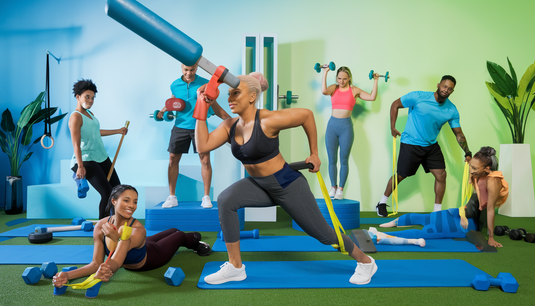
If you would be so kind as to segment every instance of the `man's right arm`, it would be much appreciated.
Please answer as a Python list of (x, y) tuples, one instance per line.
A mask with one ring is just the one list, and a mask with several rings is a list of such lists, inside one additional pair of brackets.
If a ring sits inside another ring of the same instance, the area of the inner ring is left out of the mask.
[(404, 108), (404, 107), (400, 99), (399, 98), (393, 102), (391, 106), (390, 113), (390, 115), (391, 133), (393, 137), (401, 136), (401, 134), (395, 127), (398, 115), (398, 111), (400, 108)]

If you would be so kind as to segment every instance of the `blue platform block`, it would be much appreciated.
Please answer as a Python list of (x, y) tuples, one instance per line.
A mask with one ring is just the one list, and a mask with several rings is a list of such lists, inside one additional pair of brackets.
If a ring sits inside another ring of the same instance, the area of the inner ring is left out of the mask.
[[(360, 202), (354, 200), (344, 199), (342, 200), (332, 200), (334, 210), (341, 224), (344, 229), (354, 229), (360, 227)], [(332, 223), (325, 200), (322, 198), (317, 198), (316, 200), (319, 208), (322, 214), (329, 225), (333, 227)], [(292, 219), (292, 228), (297, 229), (295, 230), (303, 231), (296, 222)]]
[[(154, 207), (145, 209), (145, 227), (147, 230), (162, 231), (171, 228), (176, 228), (182, 231), (213, 231), (217, 232), (221, 231), (218, 213), (217, 202), (212, 200), (213, 208), (209, 209), (205, 209), (201, 207), (201, 201), (188, 201), (186, 202), (178, 202), (178, 206), (170, 208), (162, 208), (163, 201)], [(244, 209), (239, 209), (238, 214), (240, 225), (240, 230), (244, 230)]]

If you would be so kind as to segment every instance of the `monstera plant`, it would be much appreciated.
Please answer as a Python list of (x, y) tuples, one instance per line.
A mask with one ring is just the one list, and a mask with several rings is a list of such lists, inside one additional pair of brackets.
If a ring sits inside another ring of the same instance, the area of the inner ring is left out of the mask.
[(509, 126), (512, 137), (513, 143), (523, 143), (526, 129), (527, 119), (531, 109), (534, 108), (535, 98), (535, 91), (533, 87), (535, 82), (535, 63), (529, 66), (519, 82), (518, 81), (514, 68), (507, 57), (510, 73), (506, 72), (504, 68), (493, 62), (487, 61), (487, 68), (491, 77), (494, 82), (486, 82), (487, 87), (506, 119)]
[(57, 107), (49, 107), (42, 108), (45, 93), (41, 92), (34, 101), (27, 105), (22, 111), (19, 119), (15, 125), (10, 111), (7, 108), (2, 114), (0, 136), (0, 144), (2, 151), (8, 155), (12, 177), (20, 176), (20, 171), (22, 164), (30, 158), (33, 153), (31, 150), (32, 146), (40, 141), (42, 137), (37, 137), (32, 143), (33, 127), (36, 123), (43, 122), (46, 118), (50, 118), (50, 124), (56, 123), (67, 115), (67, 113), (59, 115), (55, 117), (50, 117), (57, 111)]

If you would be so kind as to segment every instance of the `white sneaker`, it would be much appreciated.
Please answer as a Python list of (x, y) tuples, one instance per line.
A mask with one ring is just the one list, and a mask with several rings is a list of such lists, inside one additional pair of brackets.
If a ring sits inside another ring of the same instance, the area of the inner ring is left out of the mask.
[(177, 206), (178, 206), (178, 204), (176, 196), (172, 196), (170, 195), (162, 205), (162, 208), (171, 208)]
[(332, 198), (334, 197), (337, 189), (336, 187), (332, 187), (330, 191), (329, 192), (329, 197)]
[(337, 200), (342, 200), (343, 198), (343, 189), (339, 187), (336, 190), (336, 192), (334, 196), (334, 199)]
[(371, 260), (371, 263), (363, 264), (365, 263), (358, 263), (357, 261), (357, 266), (355, 270), (355, 272), (350, 279), (349, 282), (353, 284), (359, 285), (363, 285), (368, 284), (371, 280), (372, 277), (376, 272), (378, 268), (376, 264), (374, 259), (372, 257), (368, 256)]
[(210, 199), (211, 198), (207, 195), (206, 195), (202, 198), (202, 202), (201, 206), (206, 209), (214, 207), (213, 206)]
[(440, 211), (442, 210), (442, 204), (434, 204), (434, 207), (433, 212)]
[(245, 267), (242, 263), (242, 267), (239, 269), (235, 268), (231, 263), (227, 262), (220, 266), (222, 268), (217, 272), (209, 275), (204, 278), (204, 281), (209, 284), (215, 285), (225, 283), (231, 281), (241, 281), (246, 279)]

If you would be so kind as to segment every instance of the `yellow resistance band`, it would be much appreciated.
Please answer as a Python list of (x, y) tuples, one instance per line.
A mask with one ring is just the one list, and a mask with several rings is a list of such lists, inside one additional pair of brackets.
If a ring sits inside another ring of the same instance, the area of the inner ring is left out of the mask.
[[(69, 284), (63, 285), (66, 286), (72, 287), (72, 289), (88, 289), (92, 287), (102, 281), (99, 279), (95, 279), (95, 274), (91, 274), (86, 280), (81, 283)], [(125, 222), (121, 236), (121, 240), (126, 240), (130, 238), (132, 231), (132, 227), (128, 226), (126, 221)], [(112, 256), (113, 251), (112, 252), (108, 258), (108, 259)]]
[(469, 169), (469, 163), (465, 162), (463, 174), (462, 186), (461, 205), (459, 209), (459, 215), (461, 219), (461, 226), (465, 229), (467, 229), (468, 225), (468, 221), (465, 214), (465, 207), (467, 203), (470, 199), (472, 195), (473, 191), (473, 185), (469, 183), (471, 182), (469, 180), (470, 176)]
[(341, 230), (345, 235), (345, 232), (340, 222), (335, 213), (332, 202), (329, 195), (327, 188), (321, 175), (320, 171), (317, 171), (317, 175), (321, 190), (327, 206), (331, 220), (339, 242), (339, 245), (333, 244), (332, 246), (336, 249), (340, 248), (341, 254), (349, 254), (345, 249), (343, 239), (341, 234)]
[(391, 214), (388, 214), (389, 217), (397, 214), (398, 212), (398, 179), (396, 163), (397, 159), (396, 152), (396, 137), (393, 137), (393, 168), (392, 189), (392, 202), (391, 204), (393, 211)]

